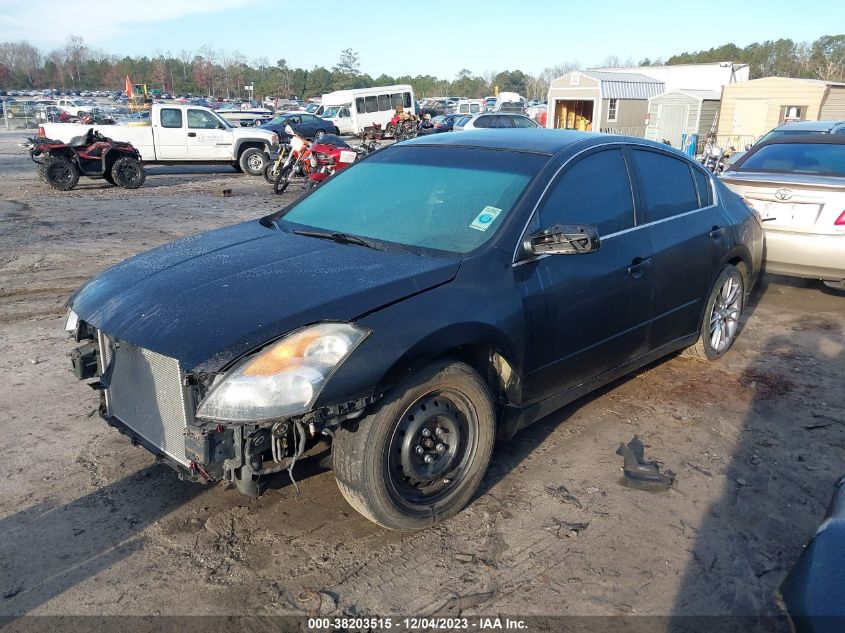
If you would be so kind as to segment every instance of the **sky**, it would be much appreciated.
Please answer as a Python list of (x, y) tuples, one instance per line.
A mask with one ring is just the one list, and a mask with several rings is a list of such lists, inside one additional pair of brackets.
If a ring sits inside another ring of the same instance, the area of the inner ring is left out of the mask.
[(611, 54), (621, 59), (666, 58), (676, 53), (706, 49), (731, 42), (740, 46), (769, 39), (790, 38), (796, 41), (811, 41), (822, 35), (842, 33), (845, 22), (845, 7), (841, 0), (753, 0), (722, 2), (601, 0), (587, 3), (555, 0), (534, 3), (505, 0), (429, 2), (366, 0), (315, 2), (268, 0), (145, 0), (141, 2), (86, 0), (83, 5), (65, 0), (1, 0), (0, 5), (0, 42), (26, 40), (45, 51), (62, 45), (70, 34), (83, 37), (88, 45), (110, 54), (154, 56), (158, 52), (196, 51), (207, 44), (218, 51), (241, 52), (251, 61), (265, 56), (272, 64), (283, 57), (291, 68), (333, 67), (344, 48), (359, 52), (361, 71), (376, 77), (383, 73), (393, 76), (427, 74), (450, 80), (464, 67), (474, 74), (517, 69), (536, 74), (546, 67), (567, 61), (577, 61), (586, 67), (600, 65)]

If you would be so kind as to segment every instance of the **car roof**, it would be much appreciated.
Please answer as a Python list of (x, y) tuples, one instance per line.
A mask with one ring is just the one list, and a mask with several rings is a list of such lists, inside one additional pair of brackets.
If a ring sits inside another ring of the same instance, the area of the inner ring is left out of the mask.
[(570, 130), (563, 130), (517, 128), (513, 129), (481, 129), (466, 133), (459, 132), (450, 134), (427, 135), (403, 142), (402, 145), (429, 145), (474, 147), (520, 151), (527, 151), (551, 155), (573, 144), (586, 139), (618, 139), (619, 137), (603, 134)]
[(828, 120), (826, 121), (800, 121), (790, 122), (782, 124), (772, 131), (789, 130), (823, 131), (827, 131), (840, 125), (845, 125), (845, 121)]
[(762, 147), (779, 144), (808, 144), (845, 144), (845, 135), (833, 134), (811, 134), (795, 134), (779, 136), (757, 144), (753, 147), (751, 151), (755, 151), (757, 147)]

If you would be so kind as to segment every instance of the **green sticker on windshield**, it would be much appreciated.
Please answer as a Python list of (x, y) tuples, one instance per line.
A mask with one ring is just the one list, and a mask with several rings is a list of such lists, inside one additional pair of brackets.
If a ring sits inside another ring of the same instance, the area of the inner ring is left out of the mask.
[(469, 226), (474, 229), (482, 231), (486, 231), (501, 212), (501, 209), (490, 206), (485, 206), (484, 208)]

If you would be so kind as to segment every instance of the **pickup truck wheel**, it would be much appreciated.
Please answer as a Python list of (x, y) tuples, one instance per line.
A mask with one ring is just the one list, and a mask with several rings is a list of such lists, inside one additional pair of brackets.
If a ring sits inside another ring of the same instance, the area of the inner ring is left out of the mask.
[(247, 148), (240, 156), (239, 161), (239, 165), (244, 172), (252, 176), (262, 176), (268, 160), (263, 150), (256, 148)]
[(128, 189), (136, 189), (142, 186), (145, 180), (145, 170), (141, 162), (134, 158), (130, 157), (121, 157), (116, 160), (111, 169), (111, 176), (115, 185)]
[(78, 183), (80, 175), (78, 169), (72, 161), (65, 157), (59, 156), (54, 156), (46, 160), (44, 173), (46, 182), (53, 188), (63, 191), (68, 191), (73, 189)]
[(461, 362), (442, 361), (431, 365), (411, 376), (385, 396), (377, 410), (359, 420), (356, 429), (342, 428), (336, 432), (332, 449), (333, 468), (340, 490), (352, 507), (372, 521), (389, 529), (402, 530), (421, 529), (456, 514), (468, 504), (478, 489), (491, 458), (495, 433), (495, 409), (488, 386), (474, 369)]

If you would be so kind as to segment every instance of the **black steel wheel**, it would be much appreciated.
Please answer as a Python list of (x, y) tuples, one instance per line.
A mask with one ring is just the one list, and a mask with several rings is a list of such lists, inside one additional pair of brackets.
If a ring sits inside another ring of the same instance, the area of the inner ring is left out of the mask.
[(342, 428), (335, 434), (332, 451), (334, 471), (340, 490), (351, 506), (369, 519), (387, 528), (401, 530), (420, 529), (454, 515), (468, 504), (477, 490), (490, 461), (495, 433), (495, 411), (489, 388), (477, 372), (465, 363), (440, 361), (413, 375), (385, 396), (377, 410), (359, 420), (356, 427)]
[(60, 156), (56, 156), (45, 159), (44, 174), (44, 178), (49, 185), (54, 188), (63, 191), (68, 191), (73, 189), (78, 183), (80, 175), (76, 166), (70, 159)]
[(142, 163), (135, 158), (126, 156), (117, 159), (112, 166), (111, 171), (111, 176), (115, 185), (128, 189), (136, 189), (142, 186), (146, 178), (145, 170)]

